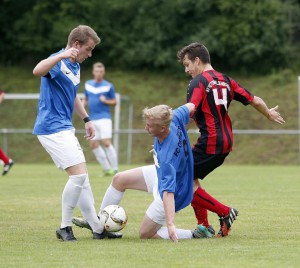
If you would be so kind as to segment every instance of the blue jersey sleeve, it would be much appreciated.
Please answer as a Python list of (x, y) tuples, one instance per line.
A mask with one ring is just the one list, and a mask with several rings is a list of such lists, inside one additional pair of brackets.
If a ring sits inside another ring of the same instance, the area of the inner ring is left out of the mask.
[(112, 83), (110, 88), (109, 95), (109, 99), (115, 99), (115, 89)]
[(160, 190), (161, 192), (161, 196), (163, 196), (163, 192), (168, 192), (175, 193), (176, 187), (176, 171), (174, 167), (171, 164), (167, 163), (162, 163), (160, 164), (161, 174), (160, 182), (161, 184)]
[(51, 78), (54, 78), (58, 75), (60, 71), (60, 67), (61, 63), (59, 61), (49, 72), (51, 76)]
[(176, 120), (180, 123), (184, 125), (188, 124), (189, 122), (190, 113), (188, 109), (185, 105), (184, 105), (174, 110), (173, 117), (173, 121)]

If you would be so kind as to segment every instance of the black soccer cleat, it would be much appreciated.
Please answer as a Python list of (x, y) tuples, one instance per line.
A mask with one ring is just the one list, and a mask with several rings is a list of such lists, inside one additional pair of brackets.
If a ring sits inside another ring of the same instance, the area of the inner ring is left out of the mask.
[(238, 215), (238, 210), (234, 208), (230, 208), (229, 213), (228, 215), (224, 217), (220, 217), (219, 222), (220, 220), (220, 229), (218, 233), (217, 237), (223, 237), (228, 236), (229, 232), (234, 221)]
[(77, 240), (74, 235), (72, 229), (72, 227), (70, 226), (66, 226), (68, 227), (57, 229), (56, 231), (56, 235), (58, 239), (62, 239), (65, 242), (76, 242)]
[(9, 159), (9, 163), (4, 165), (2, 176), (6, 175), (9, 171), (10, 170), (14, 163), (15, 162), (11, 159)]
[(91, 227), (87, 221), (85, 219), (81, 218), (73, 217), (72, 219), (72, 223), (81, 228), (85, 228), (91, 230), (93, 232), (92, 228)]
[(72, 222), (77, 226), (81, 228), (85, 228), (91, 230), (93, 234), (93, 239), (104, 239), (106, 238), (111, 239), (122, 238), (122, 233), (113, 232), (109, 232), (104, 229), (104, 230), (101, 234), (94, 232), (89, 224), (85, 219), (81, 218), (73, 217)]
[(104, 230), (101, 234), (93, 232), (93, 239), (99, 240), (107, 238), (110, 239), (121, 239), (123, 235), (122, 234), (122, 233), (113, 232), (109, 232), (104, 229)]

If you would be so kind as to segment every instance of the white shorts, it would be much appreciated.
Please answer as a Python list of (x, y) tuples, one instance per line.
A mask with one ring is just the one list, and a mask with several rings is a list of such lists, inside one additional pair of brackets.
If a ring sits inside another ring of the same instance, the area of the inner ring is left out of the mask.
[(146, 166), (142, 167), (142, 170), (145, 181), (147, 186), (148, 192), (153, 194), (154, 200), (148, 208), (146, 212), (147, 216), (156, 223), (162, 225), (166, 224), (165, 223), (165, 214), (163, 202), (158, 191), (158, 180), (157, 173), (155, 165), (149, 165), (151, 166)]
[(86, 163), (85, 158), (81, 147), (75, 135), (75, 129), (70, 129), (72, 130), (67, 130), (52, 134), (46, 135), (39, 135), (37, 136), (40, 142), (45, 149), (49, 154), (57, 167), (64, 170), (69, 167), (74, 166), (81, 163)]
[(92, 122), (95, 128), (95, 137), (92, 139), (95, 140), (112, 139), (112, 120), (110, 119), (100, 119), (98, 120), (92, 120)]

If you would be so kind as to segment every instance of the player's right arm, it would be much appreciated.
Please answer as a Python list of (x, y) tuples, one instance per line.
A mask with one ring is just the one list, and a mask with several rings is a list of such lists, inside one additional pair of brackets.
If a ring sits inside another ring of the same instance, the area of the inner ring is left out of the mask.
[(165, 191), (163, 195), (163, 201), (165, 213), (166, 221), (166, 223), (170, 239), (174, 242), (178, 242), (178, 238), (176, 232), (176, 228), (174, 223), (175, 213), (175, 208), (174, 193)]
[(78, 50), (74, 48), (70, 48), (70, 49), (65, 50), (61, 53), (57, 54), (53, 56), (43, 60), (37, 64), (33, 71), (33, 74), (36, 76), (43, 76), (47, 75), (52, 68), (60, 61), (63, 59), (71, 58), (70, 59), (74, 61), (78, 54)]

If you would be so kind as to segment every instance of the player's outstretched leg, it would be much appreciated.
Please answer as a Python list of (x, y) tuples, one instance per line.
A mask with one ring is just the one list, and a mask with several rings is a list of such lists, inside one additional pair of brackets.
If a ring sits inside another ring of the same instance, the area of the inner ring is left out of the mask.
[(116, 232), (109, 232), (104, 229), (102, 233), (100, 234), (95, 232), (94, 233), (92, 228), (89, 224), (84, 218), (74, 217), (73, 217), (72, 221), (74, 225), (78, 226), (77, 227), (89, 229), (93, 234), (93, 239), (106, 239), (104, 238), (113, 239), (122, 238), (122, 233)]
[(228, 236), (229, 232), (234, 221), (238, 215), (238, 213), (237, 209), (233, 208), (230, 208), (229, 214), (223, 217), (220, 217), (220, 229), (217, 236), (219, 237), (223, 237)]

